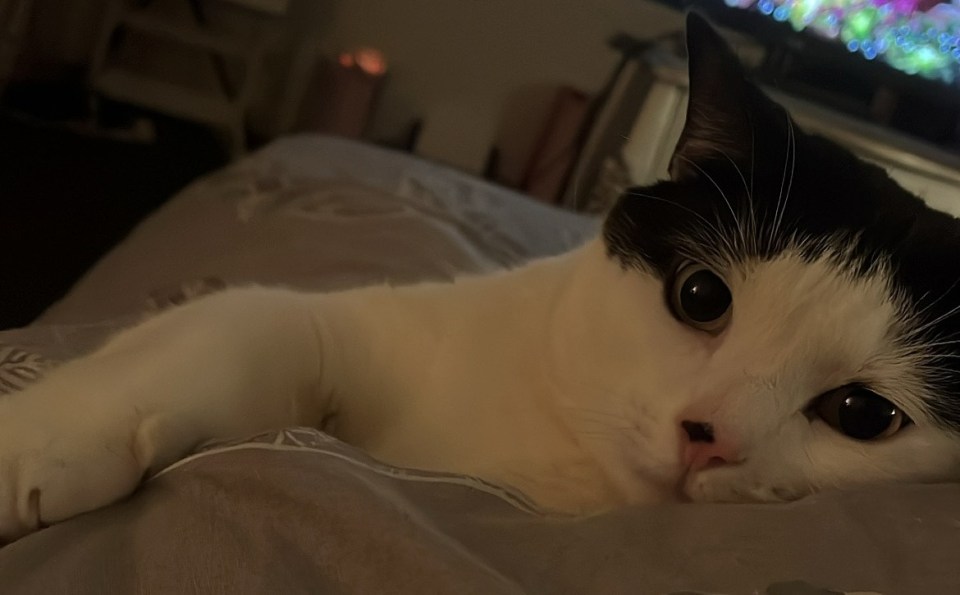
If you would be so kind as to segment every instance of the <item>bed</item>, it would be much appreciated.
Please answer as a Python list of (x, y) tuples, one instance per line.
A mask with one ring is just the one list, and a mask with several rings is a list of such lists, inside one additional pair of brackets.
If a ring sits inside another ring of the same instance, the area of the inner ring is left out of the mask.
[[(952, 593), (960, 588), (960, 485), (904, 485), (841, 493), (824, 493), (786, 505), (668, 505), (631, 508), (589, 518), (548, 518), (520, 493), (470, 477), (392, 468), (314, 429), (286, 428), (232, 442), (210, 445), (152, 478), (132, 497), (116, 505), (53, 526), (0, 549), (0, 593), (484, 593), (686, 593), (800, 595), (839, 593)], [(159, 310), (227, 286), (262, 283), (325, 291), (363, 283), (401, 283), (493, 269), (573, 248), (597, 231), (598, 220), (548, 207), (523, 196), (417, 158), (347, 140), (308, 135), (282, 139), (239, 162), (192, 184), (148, 219), (30, 327), (0, 333), (0, 393), (11, 393), (36, 380), (53, 365), (94, 348), (109, 332)]]

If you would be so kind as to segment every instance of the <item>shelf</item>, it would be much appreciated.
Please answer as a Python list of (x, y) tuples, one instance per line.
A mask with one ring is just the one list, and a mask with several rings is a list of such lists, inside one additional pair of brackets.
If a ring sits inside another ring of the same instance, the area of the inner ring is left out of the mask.
[(234, 126), (241, 116), (240, 107), (224, 98), (180, 85), (152, 78), (118, 68), (112, 68), (102, 72), (93, 82), (96, 90), (111, 99), (140, 106), (170, 115), (190, 120), (221, 126)]
[(202, 29), (196, 26), (186, 26), (140, 11), (131, 11), (121, 16), (121, 23), (129, 28), (199, 48), (213, 51), (219, 54), (246, 57), (255, 52), (257, 44)]
[(289, 7), (289, 0), (225, 0), (231, 3), (244, 7), (248, 9), (270, 13), (277, 15), (282, 15), (286, 13)]

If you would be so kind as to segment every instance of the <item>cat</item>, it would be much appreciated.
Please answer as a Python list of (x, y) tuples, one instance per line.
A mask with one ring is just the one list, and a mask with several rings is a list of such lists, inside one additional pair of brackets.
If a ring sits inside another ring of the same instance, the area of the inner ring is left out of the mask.
[(732, 50), (701, 16), (687, 18), (690, 90), (687, 118), (665, 181), (627, 191), (609, 213), (598, 236), (571, 252), (492, 274), (403, 287), (375, 286), (322, 295), (255, 287), (229, 290), (190, 302), (121, 332), (93, 354), (65, 364), (28, 389), (0, 401), (0, 536), (11, 539), (128, 496), (144, 478), (208, 442), (293, 425), (315, 426), (393, 465), (468, 474), (518, 488), (548, 512), (590, 514), (626, 505), (674, 501), (787, 501), (821, 490), (884, 482), (934, 482), (960, 479), (960, 260), (960, 222), (925, 206), (881, 171), (827, 140), (799, 131), (785, 110), (750, 83)]

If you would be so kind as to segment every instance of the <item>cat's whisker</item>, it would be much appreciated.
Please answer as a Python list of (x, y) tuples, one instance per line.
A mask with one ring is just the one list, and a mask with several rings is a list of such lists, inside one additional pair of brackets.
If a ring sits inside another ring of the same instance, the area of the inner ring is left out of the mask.
[(721, 155), (723, 155), (731, 165), (740, 178), (743, 184), (747, 197), (752, 200), (752, 193), (750, 188), (747, 183), (746, 179), (740, 167), (736, 163), (734, 159), (725, 151), (718, 149)]
[[(932, 302), (913, 312), (911, 316), (912, 319), (919, 319), (944, 298), (953, 292), (960, 280), (960, 279), (956, 279), (947, 290), (943, 292), (932, 301)], [(927, 291), (916, 303), (919, 305), (930, 294)]]
[[(614, 417), (618, 416), (617, 413), (598, 408), (570, 405), (563, 405), (564, 409), (572, 411), (584, 412), (608, 415)], [(582, 383), (571, 383), (575, 385), (579, 385), (583, 388), (588, 390), (592, 387), (589, 384), (580, 382)], [(601, 396), (614, 396), (607, 391), (602, 391), (605, 393)]]
[[(690, 164), (716, 188), (731, 215), (733, 221), (741, 240), (741, 247), (746, 250), (746, 238), (742, 223), (733, 206), (723, 189), (716, 181), (713, 177), (708, 174), (701, 166), (683, 155), (679, 155), (679, 157)], [(736, 251), (735, 246), (730, 247)]]
[(786, 183), (787, 172), (790, 154), (790, 147), (789, 128), (786, 140), (786, 146), (784, 156), (784, 162), (780, 188), (774, 210), (773, 223), (771, 230), (771, 235), (775, 235), (779, 230), (781, 209), (784, 204), (784, 190)]
[(783, 173), (780, 183), (780, 193), (777, 199), (777, 204), (774, 217), (773, 232), (773, 239), (782, 234), (783, 223), (783, 219), (787, 211), (787, 204), (790, 199), (790, 191), (793, 184), (793, 169), (796, 165), (796, 142), (794, 135), (793, 123), (787, 114), (787, 145), (784, 156), (783, 167)]
[[(564, 407), (566, 410), (570, 411), (582, 420), (597, 423), (603, 423), (614, 427), (609, 420), (620, 422), (616, 427), (627, 428), (631, 425), (623, 423), (624, 416), (609, 412), (598, 410), (593, 410), (584, 408)], [(595, 419), (588, 419), (593, 415)]]
[(790, 118), (789, 114), (786, 114), (787, 121), (789, 129), (790, 153), (790, 162), (791, 160), (789, 181), (784, 199), (784, 210), (781, 211), (781, 217), (784, 214), (787, 201), (788, 201), (791, 195), (792, 187), (795, 177), (796, 159), (797, 155), (796, 142), (796, 130), (792, 118)]
[[(946, 312), (939, 315), (937, 318), (929, 320), (921, 324), (910, 329), (904, 336), (905, 338), (914, 339), (920, 336), (932, 327), (936, 326), (960, 311), (960, 303)], [(912, 317), (914, 320), (920, 317), (916, 315)]]
[(945, 359), (960, 359), (960, 354), (946, 353), (944, 354), (932, 353), (930, 354), (918, 354), (914, 355), (912, 359), (919, 362), (933, 361)]
[(926, 348), (947, 347), (956, 345), (960, 345), (960, 339), (952, 340), (946, 340), (931, 342), (923, 342), (919, 347)]
[[(745, 190), (747, 202), (747, 212), (746, 223), (747, 227), (744, 242), (744, 249), (753, 252), (757, 252), (756, 242), (757, 226), (756, 213), (753, 192), (753, 163), (754, 157), (753, 153), (754, 149), (752, 140), (751, 151), (751, 180), (748, 185), (746, 177), (740, 167), (732, 157), (725, 151), (718, 149), (722, 155), (726, 158), (740, 178)], [(752, 127), (750, 132), (753, 133)]]
[(773, 247), (773, 241), (780, 232), (791, 190), (795, 172), (796, 158), (796, 147), (795, 130), (792, 120), (789, 115), (785, 113), (787, 124), (787, 145), (785, 153), (784, 164), (780, 190), (774, 213), (774, 219), (770, 234), (771, 248)]
[[(574, 428), (577, 433), (582, 433), (586, 435), (595, 435), (599, 433), (612, 432), (618, 434), (621, 438), (630, 436), (636, 432), (640, 416), (636, 409), (635, 399), (626, 399), (626, 404), (635, 410), (629, 412), (615, 406), (613, 410), (573, 405), (563, 405), (562, 409), (570, 413), (572, 418), (579, 424)], [(616, 394), (602, 389), (599, 401), (614, 405), (625, 402), (621, 399), (616, 398)], [(579, 383), (583, 389), (596, 394), (596, 388), (585, 383)]]
[(627, 195), (630, 196), (662, 202), (683, 210), (695, 216), (718, 236), (723, 237), (724, 235), (719, 228), (699, 213), (675, 201), (661, 197), (634, 191), (627, 191)]
[(630, 433), (629, 428), (621, 427), (597, 427), (593, 428), (578, 427), (574, 429), (574, 433), (581, 438), (590, 439), (601, 439), (613, 443), (622, 444), (625, 442), (630, 442)]
[(758, 231), (755, 207), (753, 201), (754, 193), (755, 171), (755, 159), (756, 137), (756, 130), (755, 126), (751, 125), (751, 151), (750, 180), (749, 196), (750, 198), (751, 217), (753, 221), (754, 229), (754, 239)]
[(913, 339), (921, 335), (930, 329), (940, 324), (949, 318), (960, 312), (960, 303), (938, 317), (912, 329), (904, 337), (908, 339)]
[(956, 370), (950, 368), (938, 367), (925, 368), (925, 372), (929, 381), (933, 382), (956, 379), (957, 374)]

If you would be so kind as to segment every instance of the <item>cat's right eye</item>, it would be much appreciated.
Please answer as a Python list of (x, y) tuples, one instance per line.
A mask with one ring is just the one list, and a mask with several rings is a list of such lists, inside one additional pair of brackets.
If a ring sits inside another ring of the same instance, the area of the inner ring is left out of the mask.
[(817, 399), (813, 405), (813, 411), (834, 429), (851, 438), (862, 441), (876, 440), (892, 436), (910, 423), (910, 419), (895, 405), (885, 398), (862, 386), (856, 385), (849, 385), (829, 392)]
[(674, 278), (669, 292), (670, 306), (677, 318), (692, 327), (712, 333), (719, 333), (728, 323), (732, 306), (732, 295), (724, 280), (710, 268), (698, 263), (689, 263), (679, 268)]

